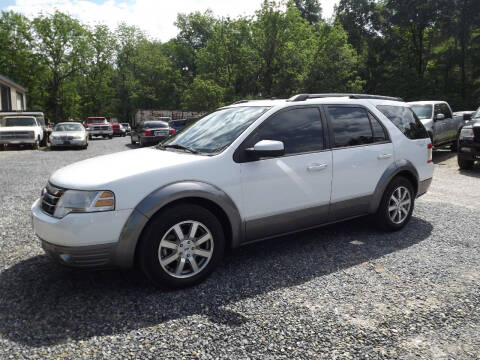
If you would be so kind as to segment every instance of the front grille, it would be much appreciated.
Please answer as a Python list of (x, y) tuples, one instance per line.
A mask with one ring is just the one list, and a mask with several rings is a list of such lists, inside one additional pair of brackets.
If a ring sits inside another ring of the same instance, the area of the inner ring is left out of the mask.
[(93, 130), (109, 130), (109, 127), (107, 126), (93, 126)]
[(480, 142), (480, 126), (474, 126), (473, 128), (474, 134), (474, 138), (476, 142)]
[(34, 137), (34, 132), (32, 131), (6, 131), (4, 132), (0, 132), (0, 139), (6, 140), (19, 139), (33, 139)]
[(54, 213), (58, 202), (64, 191), (65, 190), (61, 189), (55, 187), (50, 184), (47, 184), (47, 187), (44, 188), (42, 192), (42, 205), (41, 207), (43, 211), (53, 216)]

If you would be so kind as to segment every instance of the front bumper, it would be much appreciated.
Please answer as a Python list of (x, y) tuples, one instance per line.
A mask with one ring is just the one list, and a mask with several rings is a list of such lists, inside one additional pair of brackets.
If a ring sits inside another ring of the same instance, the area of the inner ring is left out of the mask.
[[(121, 232), (132, 211), (133, 210), (122, 210), (92, 213), (72, 213), (60, 219), (51, 216), (42, 211), (40, 198), (32, 206), (32, 221), (34, 233), (42, 240), (42, 247), (62, 264), (77, 267), (91, 267), (121, 265), (117, 258), (119, 256), (116, 250)], [(130, 257), (134, 254), (126, 254)]]
[(113, 135), (113, 130), (89, 130), (88, 133), (91, 136), (98, 136), (109, 135), (109, 136)]
[(480, 142), (479, 142), (472, 140), (460, 140), (458, 144), (458, 157), (465, 160), (469, 160), (480, 161)]
[(56, 140), (50, 139), (51, 146), (58, 147), (64, 147), (81, 146), (85, 146), (87, 142), (87, 140), (86, 139), (76, 140), (68, 140), (68, 142), (66, 142), (62, 140)]
[(28, 144), (33, 144), (37, 141), (34, 139), (1, 139), (0, 142), (0, 144), (7, 145), (11, 145)]
[(114, 259), (115, 255), (116, 243), (110, 244), (75, 247), (71, 247), (61, 246), (49, 243), (41, 239), (42, 247), (47, 254), (56, 261), (65, 266), (80, 268), (101, 268), (115, 265)]

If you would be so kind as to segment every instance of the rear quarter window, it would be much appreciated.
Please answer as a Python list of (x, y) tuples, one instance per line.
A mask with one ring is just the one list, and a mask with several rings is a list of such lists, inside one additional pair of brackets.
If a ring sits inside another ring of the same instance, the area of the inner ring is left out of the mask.
[(404, 106), (382, 105), (378, 105), (377, 109), (381, 112), (408, 138), (413, 140), (418, 139), (423, 139), (428, 137), (428, 134), (425, 128), (413, 111), (408, 107)]

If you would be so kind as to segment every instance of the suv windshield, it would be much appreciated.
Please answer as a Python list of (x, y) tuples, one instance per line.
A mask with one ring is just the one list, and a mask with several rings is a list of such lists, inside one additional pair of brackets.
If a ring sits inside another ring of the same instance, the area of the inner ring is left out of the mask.
[(23, 126), (37, 126), (36, 122), (34, 118), (26, 117), (19, 117), (15, 118), (6, 118), (5, 121), (5, 125), (6, 127)]
[(162, 143), (161, 146), (175, 146), (188, 148), (200, 153), (213, 154), (221, 151), (231, 144), (241, 133), (265, 112), (270, 108), (268, 107), (250, 106), (238, 107), (220, 109), (202, 118), (188, 127), (179, 132), (173, 137)]
[(411, 105), (412, 110), (413, 110), (419, 119), (431, 119), (432, 117), (432, 106), (430, 105)]
[(91, 123), (93, 124), (98, 123), (102, 123), (106, 122), (106, 119), (104, 118), (96, 118), (94, 119), (89, 119), (88, 118), (87, 123)]
[(54, 132), (61, 131), (83, 131), (84, 129), (84, 128), (81, 124), (75, 123), (71, 124), (57, 124), (53, 130)]

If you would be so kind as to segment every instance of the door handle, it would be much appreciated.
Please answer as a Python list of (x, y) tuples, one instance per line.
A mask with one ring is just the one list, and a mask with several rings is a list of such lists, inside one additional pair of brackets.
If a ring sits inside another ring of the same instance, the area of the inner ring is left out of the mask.
[(316, 171), (325, 170), (323, 169), (327, 168), (327, 164), (312, 164), (307, 167), (308, 172), (309, 171)]
[(382, 154), (378, 155), (378, 159), (387, 159), (392, 157), (392, 154), (390, 154), (384, 153), (386, 154)]

